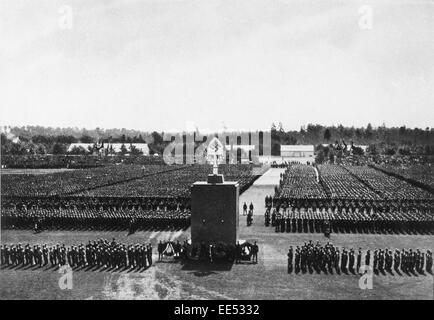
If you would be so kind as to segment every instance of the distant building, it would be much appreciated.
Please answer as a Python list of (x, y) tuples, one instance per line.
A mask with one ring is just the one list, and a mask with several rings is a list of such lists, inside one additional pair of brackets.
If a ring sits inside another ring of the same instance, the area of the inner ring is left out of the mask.
[(67, 150), (67, 152), (71, 152), (74, 148), (82, 148), (88, 152), (93, 149), (94, 145), (94, 143), (73, 143), (71, 144), (70, 144)]
[(314, 145), (281, 145), (280, 152), (281, 150), (281, 156), (283, 159), (288, 158), (298, 158), (298, 157), (302, 158), (313, 157), (314, 155)]

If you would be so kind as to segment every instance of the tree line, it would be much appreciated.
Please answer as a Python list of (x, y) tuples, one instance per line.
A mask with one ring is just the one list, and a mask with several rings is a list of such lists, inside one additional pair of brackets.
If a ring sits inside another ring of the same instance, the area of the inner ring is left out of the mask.
[[(303, 126), (298, 130), (285, 130), (280, 122), (277, 126), (273, 123), (270, 129), (271, 133), (271, 155), (280, 155), (280, 145), (306, 144), (315, 145), (318, 152), (324, 145), (334, 146), (345, 144), (349, 145), (353, 144), (355, 148), (360, 145), (369, 146), (368, 151), (373, 154), (385, 154), (389, 155), (398, 154), (404, 155), (415, 154), (434, 155), (434, 128), (426, 128), (388, 127), (384, 125), (374, 128), (370, 123), (366, 127), (326, 126), (315, 124), (310, 124)], [(134, 143), (147, 143), (152, 154), (157, 153), (161, 155), (164, 149), (170, 142), (163, 139), (165, 133), (155, 131), (151, 132), (125, 129), (101, 129), (57, 128), (37, 126), (27, 126), (23, 127), (8, 127), (2, 128), (1, 139), (1, 154), (23, 155), (34, 154), (66, 154), (68, 146), (73, 143), (120, 143), (127, 145)], [(71, 152), (81, 154), (92, 151), (78, 149)], [(174, 134), (185, 140), (185, 133)], [(359, 149), (352, 149), (356, 153), (363, 153)], [(121, 152), (126, 152), (124, 148)]]

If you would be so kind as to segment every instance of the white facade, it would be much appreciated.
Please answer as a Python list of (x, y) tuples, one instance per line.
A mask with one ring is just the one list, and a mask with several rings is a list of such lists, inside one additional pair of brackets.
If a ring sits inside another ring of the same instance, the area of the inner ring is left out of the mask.
[(281, 150), (280, 148), (282, 158), (296, 158), (301, 157), (299, 158), (313, 157), (314, 155), (314, 146), (312, 145), (281, 145)]
[(80, 147), (86, 150), (87, 151), (89, 151), (89, 146), (92, 149), (94, 145), (94, 143), (73, 143), (71, 144), (70, 144), (67, 150), (67, 152), (71, 152), (74, 148), (80, 148)]

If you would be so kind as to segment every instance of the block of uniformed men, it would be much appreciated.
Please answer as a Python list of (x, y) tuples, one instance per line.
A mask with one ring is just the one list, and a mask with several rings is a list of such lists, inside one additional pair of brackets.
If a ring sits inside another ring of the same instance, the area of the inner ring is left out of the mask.
[(375, 249), (371, 255), (371, 250), (367, 250), (364, 255), (360, 247), (356, 253), (351, 247), (349, 250), (343, 247), (341, 252), (338, 247), (329, 242), (323, 246), (318, 242), (315, 244), (311, 241), (300, 246), (296, 246), (295, 251), (291, 245), (287, 253), (288, 263), (287, 272), (290, 273), (294, 272), (299, 273), (300, 271), (304, 273), (316, 271), (317, 272), (342, 272), (359, 273), (362, 266), (370, 266), (375, 273), (382, 272), (402, 271), (406, 273), (417, 273), (422, 274), (425, 272), (432, 274), (433, 259), (431, 250), (424, 252), (420, 250), (405, 249), (393, 251), (389, 249)]
[(434, 230), (434, 217), (431, 213), (434, 208), (425, 210), (411, 211), (413, 210), (406, 211), (403, 209), (391, 212), (383, 212), (365, 209), (361, 210), (357, 209), (349, 209), (334, 207), (313, 208), (312, 206), (306, 207), (286, 207), (286, 205), (274, 207), (271, 206), (269, 200), (264, 216), (264, 222), (265, 226), (271, 225), (278, 232), (307, 233), (323, 233), (328, 225), (331, 232), (341, 233), (408, 233), (431, 234)]
[(14, 245), (5, 245), (1, 246), (1, 265), (24, 266), (38, 266), (40, 267), (48, 265), (55, 266), (60, 266), (68, 264), (72, 267), (84, 267), (88, 266), (92, 267), (125, 268), (146, 268), (152, 265), (152, 248), (151, 244), (143, 244), (127, 245), (117, 242), (114, 238), (111, 242), (104, 239), (100, 239), (96, 241), (89, 241), (87, 245), (82, 244), (78, 245), (67, 246), (58, 244), (48, 247), (45, 245), (36, 245), (32, 247), (28, 244), (24, 246), (20, 244)]
[(58, 208), (39, 206), (33, 206), (28, 209), (19, 209), (2, 206), (1, 218), (3, 228), (33, 229), (36, 233), (45, 229), (81, 229), (102, 230), (114, 228), (128, 230), (132, 233), (136, 230), (141, 229), (163, 229), (170, 228), (175, 230), (186, 228), (190, 225), (190, 209), (185, 209), (165, 210), (160, 208), (154, 209), (144, 209), (140, 207), (124, 208), (120, 208), (110, 207), (105, 209), (101, 208), (80, 208), (74, 207), (62, 208)]

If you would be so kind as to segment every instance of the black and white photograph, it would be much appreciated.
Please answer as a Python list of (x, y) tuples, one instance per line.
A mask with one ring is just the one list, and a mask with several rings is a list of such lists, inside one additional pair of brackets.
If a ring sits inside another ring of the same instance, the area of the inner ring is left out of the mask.
[(158, 307), (173, 319), (238, 315), (258, 317), (266, 313), (261, 300), (434, 300), (433, 260), (434, 240), (434, 0), (0, 0), (0, 105), (1, 161), (0, 300), (128, 300), (165, 301), (171, 305)]

